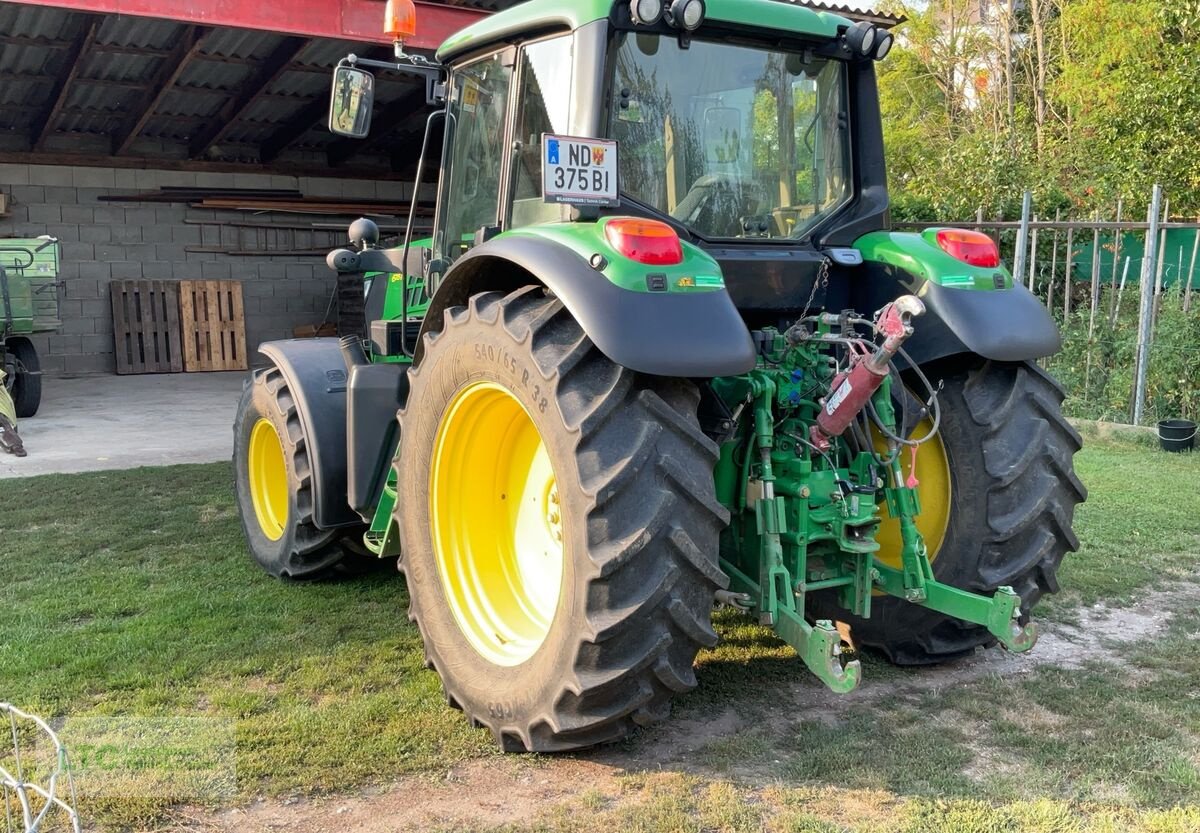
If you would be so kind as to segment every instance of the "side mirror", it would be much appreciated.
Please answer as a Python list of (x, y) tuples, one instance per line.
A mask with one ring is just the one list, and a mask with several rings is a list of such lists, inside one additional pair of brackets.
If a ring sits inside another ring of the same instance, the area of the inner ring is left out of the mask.
[(342, 65), (335, 68), (332, 86), (329, 121), (329, 130), (335, 134), (352, 138), (365, 138), (369, 132), (372, 115), (375, 84), (375, 78), (371, 73), (354, 67)]

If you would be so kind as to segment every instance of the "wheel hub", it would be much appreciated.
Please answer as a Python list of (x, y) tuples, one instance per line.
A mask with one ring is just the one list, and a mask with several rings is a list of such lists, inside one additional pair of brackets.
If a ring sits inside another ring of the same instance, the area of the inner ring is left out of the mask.
[(529, 659), (545, 641), (559, 603), (564, 563), (563, 514), (555, 476), (544, 442), (525, 408), (504, 386), (490, 382), (478, 382), (461, 389), (450, 402), (439, 426), (431, 469), (430, 516), (434, 553), (447, 603), (462, 633), (481, 656), (497, 665), (515, 666)]
[(264, 417), (257, 421), (252, 430), (248, 450), (248, 485), (256, 517), (263, 534), (273, 542), (282, 539), (288, 519), (289, 484), (284, 452), (282, 443), (272, 422)]

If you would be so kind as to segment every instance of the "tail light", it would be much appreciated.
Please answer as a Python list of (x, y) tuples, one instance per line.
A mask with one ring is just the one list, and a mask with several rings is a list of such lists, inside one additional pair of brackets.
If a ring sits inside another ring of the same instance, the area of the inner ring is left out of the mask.
[(939, 246), (954, 258), (971, 265), (986, 268), (994, 268), (1000, 265), (1000, 255), (996, 243), (984, 233), (974, 231), (955, 229), (942, 229), (935, 234)]
[(683, 261), (682, 244), (674, 228), (659, 220), (630, 219), (613, 219), (606, 224), (605, 233), (610, 244), (625, 257), (645, 265), (677, 265)]

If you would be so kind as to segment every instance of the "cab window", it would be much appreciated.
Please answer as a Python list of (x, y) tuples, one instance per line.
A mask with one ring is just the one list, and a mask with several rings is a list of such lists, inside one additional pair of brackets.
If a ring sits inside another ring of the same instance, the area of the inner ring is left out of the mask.
[(498, 225), (499, 198), (504, 164), (504, 143), (508, 98), (513, 72), (507, 50), (456, 70), (453, 76), (447, 111), (445, 166), (440, 204), (438, 250), (452, 260), (469, 248), (478, 229)]
[(561, 36), (529, 44), (522, 49), (516, 106), (513, 202), (510, 226), (518, 227), (559, 219), (559, 206), (546, 204), (542, 198), (541, 137), (543, 133), (569, 134), (572, 83), (572, 36)]

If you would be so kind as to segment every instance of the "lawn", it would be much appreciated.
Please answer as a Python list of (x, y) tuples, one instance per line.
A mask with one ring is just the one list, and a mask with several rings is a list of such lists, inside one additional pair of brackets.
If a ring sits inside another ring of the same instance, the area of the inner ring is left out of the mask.
[[(1094, 441), (1076, 463), (1092, 494), (1075, 523), (1085, 547), (1061, 571), (1063, 592), (1037, 611), (1050, 628), (1105, 627), (1094, 606), (1159, 606), (1146, 612), (1163, 626), (1135, 639), (1113, 618), (1110, 648), (1061, 668), (1053, 657), (1010, 674), (989, 673), (986, 658), (964, 673), (897, 670), (867, 657), (862, 689), (839, 701), (807, 676), (800, 661), (768, 633), (726, 613), (719, 618), (723, 644), (700, 657), (700, 689), (680, 703), (677, 720), (589, 758), (611, 764), (618, 777), (546, 807), (532, 823), (534, 829), (981, 831), (1194, 831), (1200, 828), (1200, 595), (1195, 576), (1200, 546), (1200, 455), (1164, 455), (1144, 446)], [(201, 718), (229, 728), (236, 740), (237, 790), (226, 802), (303, 793), (346, 792), (406, 775), (437, 777), (467, 761), (501, 766), (489, 737), (444, 705), (437, 677), (424, 669), (416, 629), (407, 622), (404, 583), (390, 570), (332, 583), (286, 584), (266, 578), (244, 553), (226, 464), (7, 480), (0, 507), (0, 699), (55, 717)], [(88, 798), (84, 812), (109, 828), (152, 824), (169, 810), (162, 799)], [(661, 754), (680, 726), (733, 725), (675, 756)], [(554, 772), (557, 760), (527, 756), (521, 765)]]

